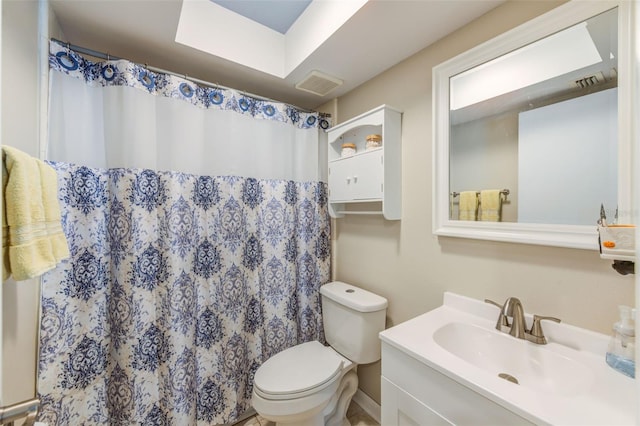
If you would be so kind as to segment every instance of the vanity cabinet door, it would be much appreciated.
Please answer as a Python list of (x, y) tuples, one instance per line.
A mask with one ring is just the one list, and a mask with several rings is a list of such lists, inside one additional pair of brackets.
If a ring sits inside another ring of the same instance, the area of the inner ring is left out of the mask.
[(383, 376), (381, 382), (382, 398), (384, 402), (381, 408), (381, 424), (387, 426), (420, 426), (424, 425), (441, 426), (448, 426), (452, 424), (429, 407), (406, 392), (398, 387)]
[(399, 349), (382, 341), (382, 422), (384, 426), (397, 424), (440, 425), (452, 424), (463, 426), (490, 425), (494, 426), (533, 425), (531, 422), (471, 389), (459, 383)]
[(381, 200), (383, 196), (384, 168), (383, 170), (383, 151), (380, 149), (374, 151), (358, 154), (352, 157), (335, 160), (329, 163), (329, 186), (330, 190), (329, 199), (335, 201)]

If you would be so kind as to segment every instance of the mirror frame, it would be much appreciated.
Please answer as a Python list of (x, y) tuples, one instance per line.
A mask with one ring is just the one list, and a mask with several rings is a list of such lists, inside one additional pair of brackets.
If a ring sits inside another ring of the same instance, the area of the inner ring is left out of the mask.
[[(573, 0), (560, 6), (447, 61), (433, 68), (433, 96), (432, 100), (433, 114), (433, 196), (432, 200), (433, 220), (433, 231), (434, 235), (585, 249), (599, 250), (597, 227), (598, 216), (594, 215), (593, 226), (576, 225), (468, 221), (450, 220), (449, 215), (450, 202), (449, 193), (449, 140), (450, 122), (449, 99), (449, 79), (453, 76), (606, 11), (618, 7), (618, 206), (620, 223), (631, 223), (631, 162), (631, 139), (632, 107), (630, 73), (631, 44), (630, 39), (630, 6), (626, 0), (586, 2)], [(594, 206), (594, 212), (599, 212), (599, 206)]]

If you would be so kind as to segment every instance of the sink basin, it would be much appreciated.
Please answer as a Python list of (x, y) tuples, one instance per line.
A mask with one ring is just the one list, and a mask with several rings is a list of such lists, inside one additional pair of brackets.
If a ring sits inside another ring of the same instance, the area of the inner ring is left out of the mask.
[(433, 337), (434, 341), (443, 348), (457, 357), (498, 377), (502, 377), (518, 386), (522, 386), (541, 392), (576, 395), (586, 391), (593, 382), (593, 374), (585, 365), (569, 357), (561, 355), (538, 345), (501, 333), (466, 323), (451, 322), (435, 330)]

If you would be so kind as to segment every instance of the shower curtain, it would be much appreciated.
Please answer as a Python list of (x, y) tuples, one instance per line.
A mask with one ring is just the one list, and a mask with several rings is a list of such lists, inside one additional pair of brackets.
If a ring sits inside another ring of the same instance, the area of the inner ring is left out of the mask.
[(187, 80), (153, 72), (124, 60), (93, 62), (52, 41), (50, 51), (50, 136), (48, 159), (57, 172), (64, 231), (70, 244), (71, 258), (43, 277), (38, 391), (42, 402), (40, 420), (50, 424), (171, 425), (218, 424), (233, 422), (249, 408), (253, 375), (260, 364), (273, 354), (298, 343), (315, 339), (324, 341), (318, 288), (329, 280), (329, 224), (325, 177), (322, 173), (326, 120), (317, 114), (305, 113), (286, 105), (254, 99), (232, 90), (200, 87)]

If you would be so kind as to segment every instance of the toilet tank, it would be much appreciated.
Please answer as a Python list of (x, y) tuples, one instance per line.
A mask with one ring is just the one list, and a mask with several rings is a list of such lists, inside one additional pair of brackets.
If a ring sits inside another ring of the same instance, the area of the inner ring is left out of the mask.
[(322, 304), (322, 314), (326, 341), (339, 353), (357, 364), (365, 364), (374, 362), (380, 359), (380, 340), (378, 335), (385, 327), (387, 300), (380, 296), (349, 284), (337, 280), (323, 285), (320, 289)]

